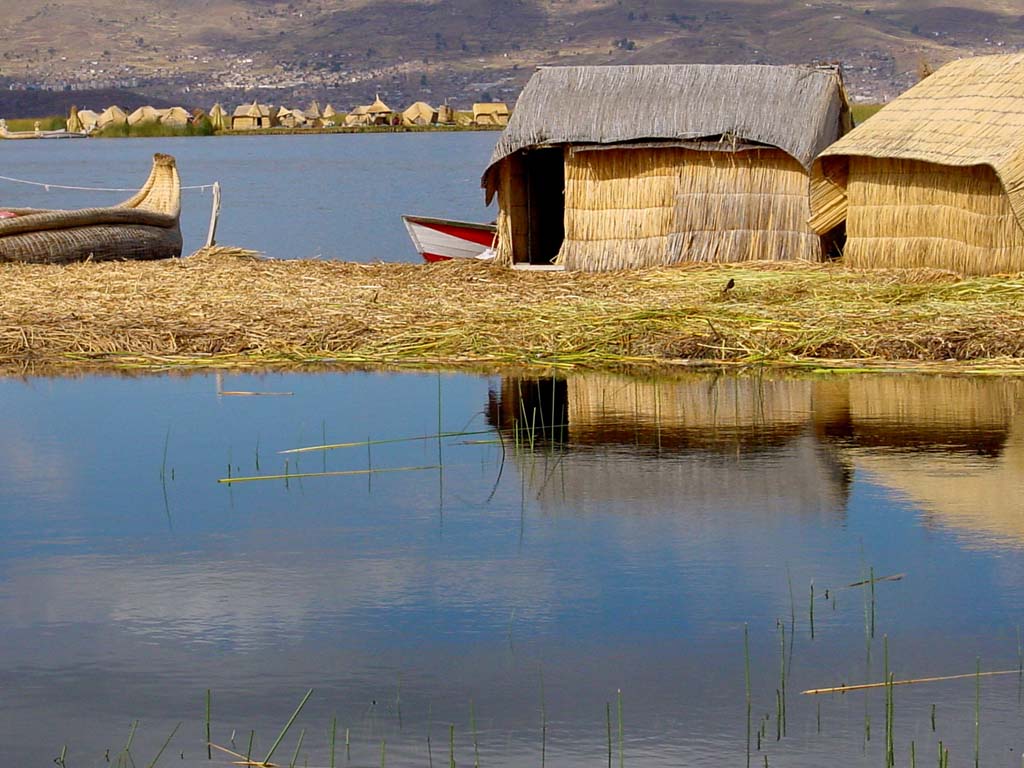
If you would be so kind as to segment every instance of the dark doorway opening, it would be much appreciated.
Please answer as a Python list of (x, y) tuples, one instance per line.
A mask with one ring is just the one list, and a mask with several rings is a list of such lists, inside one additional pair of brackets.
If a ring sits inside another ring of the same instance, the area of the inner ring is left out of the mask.
[(553, 262), (561, 247), (565, 234), (564, 224), (565, 206), (564, 198), (565, 174), (563, 149), (558, 147), (532, 150), (524, 155), (528, 228), (527, 239), (527, 261), (531, 264), (549, 264)]

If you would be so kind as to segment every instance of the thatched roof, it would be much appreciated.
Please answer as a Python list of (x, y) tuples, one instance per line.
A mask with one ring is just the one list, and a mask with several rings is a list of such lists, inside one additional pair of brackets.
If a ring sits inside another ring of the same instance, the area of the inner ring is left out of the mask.
[(337, 113), (331, 105), (327, 104), (322, 113), (322, 118), (331, 118), (335, 117)]
[(159, 118), (162, 123), (170, 125), (185, 126), (189, 121), (191, 117), (190, 113), (182, 107), (176, 106), (165, 109), (159, 110), (160, 114)]
[(209, 118), (214, 129), (221, 130), (225, 129), (227, 125), (226, 112), (218, 101), (209, 112)]
[(150, 105), (146, 105), (138, 108), (128, 115), (128, 123), (133, 126), (145, 122), (157, 122), (160, 118), (160, 111)]
[(437, 110), (428, 104), (422, 101), (415, 102), (402, 112), (402, 118), (404, 123), (409, 124), (429, 124), (437, 120)]
[(985, 165), (992, 167), (1003, 183), (1018, 221), (1024, 226), (1024, 54), (969, 58), (949, 63), (891, 102), (867, 121), (824, 151), (812, 168), (812, 226), (824, 232), (844, 220), (846, 207), (846, 173), (850, 156), (911, 160), (958, 167)]
[(234, 110), (233, 117), (249, 117), (253, 118), (270, 117), (271, 113), (271, 107), (254, 101), (252, 104), (245, 104), (238, 107)]
[(545, 67), (535, 73), (520, 96), (510, 120), (493, 153), (484, 180), (484, 187), (494, 166), (505, 157), (530, 146), (580, 143), (609, 144), (647, 139), (684, 140), (724, 136), (780, 148), (808, 169), (816, 155), (842, 135), (849, 113), (841, 77), (835, 69), (754, 65), (648, 65), (638, 66)]
[(387, 114), (392, 113), (392, 110), (380, 99), (379, 95), (377, 95), (374, 102), (367, 107), (367, 113), (372, 115)]

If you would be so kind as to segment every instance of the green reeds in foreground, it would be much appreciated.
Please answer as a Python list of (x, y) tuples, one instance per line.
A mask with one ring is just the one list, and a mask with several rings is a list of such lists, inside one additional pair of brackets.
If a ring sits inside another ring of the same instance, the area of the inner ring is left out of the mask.
[(979, 768), (980, 744), (980, 701), (981, 679), (980, 656), (976, 660), (975, 688), (974, 729), (974, 762), (975, 768)]
[(206, 693), (205, 722), (205, 728), (207, 748), (208, 760), (212, 760), (211, 733), (211, 690), (207, 688)]
[(750, 663), (749, 640), (749, 629), (747, 624), (744, 624), (744, 663), (745, 685), (746, 713), (746, 767), (750, 768), (751, 746), (751, 715), (752, 705), (751, 686)]
[(623, 713), (621, 689), (617, 689), (618, 732), (618, 744), (619, 768), (623, 768), (624, 762)]
[(172, 730), (152, 761), (149, 763), (147, 768), (154, 768), (158, 761), (180, 727), (182, 723), (180, 721)]
[(230, 477), (218, 479), (218, 483), (229, 484), (273, 480), (283, 480), (325, 477), (358, 476), (373, 474), (435, 470), (441, 468), (437, 465), (387, 468), (380, 468), (364, 470), (354, 470), (299, 473), (286, 473), (274, 475), (258, 476)]
[(279, 735), (271, 747), (267, 755), (262, 762), (267, 764), (297, 718), (301, 711), (312, 694), (314, 689), (310, 688), (305, 695), (287, 722)]

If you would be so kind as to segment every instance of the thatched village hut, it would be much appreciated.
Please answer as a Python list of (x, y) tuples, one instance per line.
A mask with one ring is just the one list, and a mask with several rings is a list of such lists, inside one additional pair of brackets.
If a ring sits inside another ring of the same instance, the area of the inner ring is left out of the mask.
[(308, 122), (305, 113), (301, 110), (292, 110), (281, 106), (276, 113), (276, 123), (281, 126), (287, 128), (294, 128), (305, 127)]
[(160, 111), (153, 107), (147, 105), (138, 108), (129, 114), (127, 120), (129, 125), (133, 126), (145, 123), (154, 123), (159, 122), (161, 116)]
[(345, 126), (361, 126), (390, 125), (394, 114), (392, 110), (382, 101), (378, 95), (373, 103), (369, 105), (358, 106), (345, 117)]
[(231, 126), (232, 130), (249, 130), (261, 128), (268, 128), (274, 126), (274, 113), (272, 107), (254, 101), (251, 105), (242, 105), (236, 108), (233, 114)]
[(209, 113), (210, 122), (214, 130), (225, 130), (228, 126), (228, 121), (227, 114), (219, 102), (213, 106)]
[(323, 119), (323, 114), (319, 102), (315, 99), (310, 102), (308, 107), (301, 111), (309, 123), (318, 123)]
[(128, 123), (128, 116), (120, 107), (113, 105), (106, 109), (97, 117), (96, 124), (96, 130), (102, 130), (108, 126), (117, 125), (124, 125)]
[(95, 111), (86, 109), (77, 111), (77, 117), (80, 122), (82, 131), (89, 133), (96, 130), (99, 116)]
[(405, 126), (427, 126), (438, 122), (438, 111), (423, 101), (417, 101), (402, 112), (402, 124)]
[(844, 262), (856, 266), (948, 268), (968, 275), (1024, 271), (1024, 54), (964, 59), (947, 64), (902, 95), (821, 154), (812, 170), (812, 224), (819, 233), (845, 228)]
[(179, 106), (159, 110), (159, 119), (162, 124), (178, 127), (185, 127), (190, 121), (192, 116), (187, 110)]
[(741, 65), (654, 65), (640, 66), (540, 68), (527, 85), (481, 179), (488, 200), (498, 198), (498, 263), (558, 263), (572, 270), (606, 270), (690, 261), (729, 262), (757, 259), (823, 259), (827, 245), (809, 226), (808, 175), (814, 157), (850, 128), (849, 109), (840, 73), (835, 69)]
[(337, 121), (337, 113), (333, 107), (329, 104), (327, 104), (323, 111), (322, 116), (323, 124), (326, 128), (335, 125)]
[(438, 107), (436, 123), (449, 125), (456, 123), (456, 117), (455, 110), (447, 104), (444, 104)]
[(66, 122), (66, 130), (70, 132), (79, 133), (85, 131), (76, 105), (72, 105), (69, 111), (69, 115)]
[(510, 114), (509, 110), (506, 104), (501, 102), (487, 102), (483, 103), (474, 103), (472, 110), (472, 121), (474, 125), (483, 126), (504, 126), (508, 125)]

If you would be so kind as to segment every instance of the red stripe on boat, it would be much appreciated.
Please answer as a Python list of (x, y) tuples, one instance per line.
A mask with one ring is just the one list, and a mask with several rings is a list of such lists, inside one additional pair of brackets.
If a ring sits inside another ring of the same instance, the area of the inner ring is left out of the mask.
[(495, 239), (495, 232), (482, 229), (469, 228), (454, 225), (417, 221), (417, 225), (437, 231), (447, 235), (488, 247), (492, 245)]
[(452, 260), (452, 257), (449, 256), (439, 255), (425, 252), (421, 254), (426, 262), (439, 262), (443, 261)]

